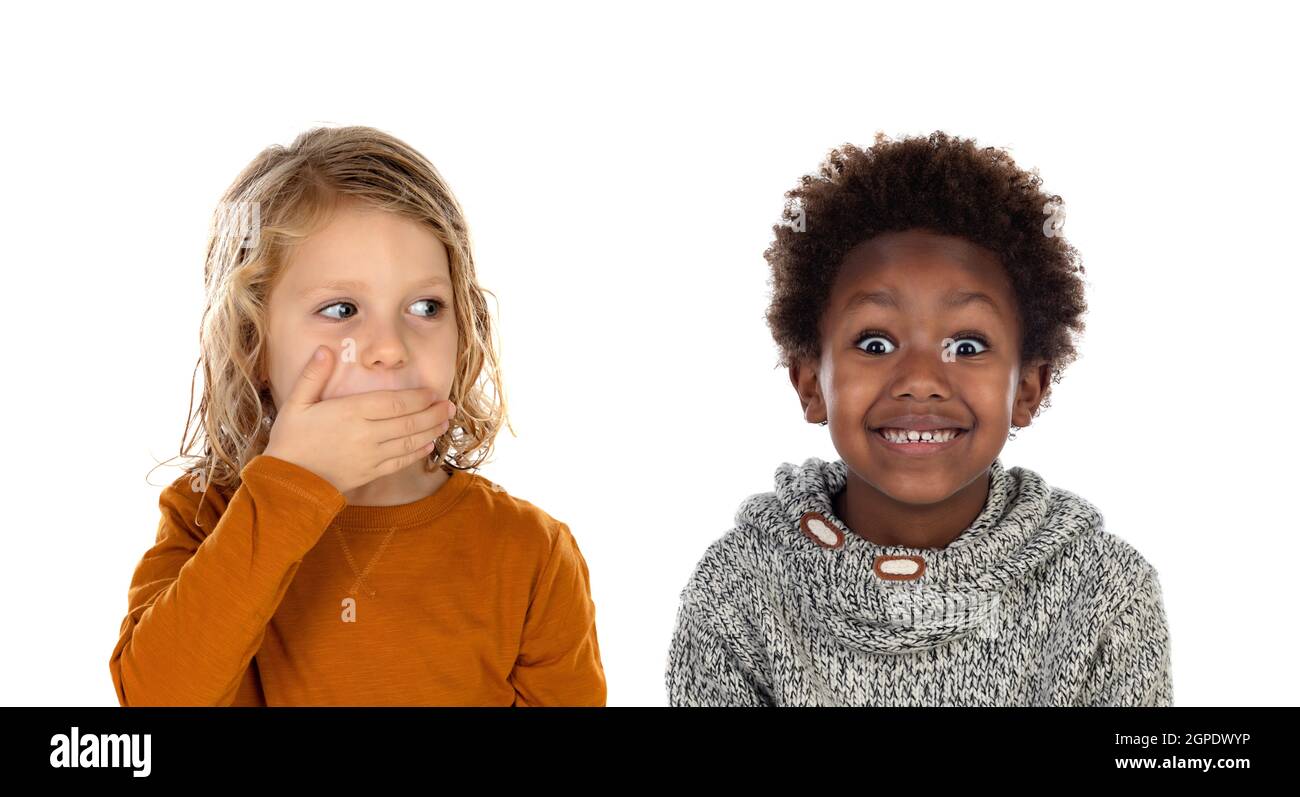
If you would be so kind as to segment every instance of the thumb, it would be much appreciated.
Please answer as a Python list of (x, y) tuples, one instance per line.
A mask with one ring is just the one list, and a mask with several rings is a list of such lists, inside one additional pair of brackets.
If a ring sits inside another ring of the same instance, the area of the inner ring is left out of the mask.
[(307, 405), (319, 402), (324, 388), (333, 369), (333, 361), (332, 352), (329, 346), (318, 346), (314, 354), (302, 371), (290, 394), (289, 401), (301, 405)]

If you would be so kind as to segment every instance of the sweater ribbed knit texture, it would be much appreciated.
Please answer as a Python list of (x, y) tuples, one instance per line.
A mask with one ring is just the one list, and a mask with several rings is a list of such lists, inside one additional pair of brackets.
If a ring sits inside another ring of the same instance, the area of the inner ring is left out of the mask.
[[(834, 514), (832, 499), (846, 484), (847, 463), (809, 458), (800, 466), (785, 463), (776, 470), (775, 491), (749, 496), (737, 511), (735, 526), (707, 548), (682, 592), (665, 675), (670, 705), (929, 706), (1092, 705), (1172, 706), (1169, 633), (1157, 572), (1129, 543), (1104, 529), (1101, 513), (1084, 498), (1048, 484), (1034, 471), (993, 461), (988, 495), (979, 517), (949, 545), (938, 550), (878, 545), (853, 532)], [(877, 556), (921, 556), (925, 569), (916, 580), (883, 579), (874, 568)], [(819, 512), (844, 538), (838, 549), (821, 546), (800, 529), (800, 519), (808, 512)]]

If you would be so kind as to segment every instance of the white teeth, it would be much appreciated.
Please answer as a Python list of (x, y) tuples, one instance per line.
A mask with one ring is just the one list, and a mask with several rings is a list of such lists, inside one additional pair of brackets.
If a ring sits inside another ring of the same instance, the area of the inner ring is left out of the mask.
[(911, 443), (916, 442), (939, 443), (948, 442), (964, 430), (950, 429), (930, 431), (923, 431), (892, 429), (885, 428), (878, 431), (891, 442), (898, 443)]

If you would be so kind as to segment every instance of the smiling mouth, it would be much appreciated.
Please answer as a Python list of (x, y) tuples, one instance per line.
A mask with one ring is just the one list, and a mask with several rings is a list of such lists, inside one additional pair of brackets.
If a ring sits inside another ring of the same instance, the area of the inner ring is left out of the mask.
[(872, 435), (883, 442), (888, 449), (903, 453), (931, 453), (947, 449), (969, 434), (969, 430), (959, 429), (946, 429), (920, 432), (909, 430), (882, 428), (871, 431)]

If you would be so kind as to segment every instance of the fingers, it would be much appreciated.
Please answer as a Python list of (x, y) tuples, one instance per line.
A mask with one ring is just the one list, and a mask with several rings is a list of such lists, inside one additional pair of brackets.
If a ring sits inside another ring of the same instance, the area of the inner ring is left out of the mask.
[(405, 437), (411, 437), (421, 432), (449, 422), (455, 413), (455, 406), (450, 401), (441, 401), (415, 413), (385, 420), (372, 421), (370, 425), (376, 443), (382, 443)]
[(448, 421), (438, 426), (382, 443), (379, 447), (382, 460), (377, 468), (381, 474), (393, 473), (428, 455), (433, 449), (439, 437), (446, 432), (450, 425)]
[(333, 370), (334, 362), (332, 350), (327, 346), (318, 346), (312, 357), (308, 361), (291, 390), (287, 401), (299, 404), (312, 404), (320, 401), (321, 394)]
[(384, 420), (400, 417), (423, 410), (437, 400), (437, 391), (432, 388), (414, 388), (404, 390), (374, 391), (347, 397), (360, 402), (362, 417), (368, 420)]

